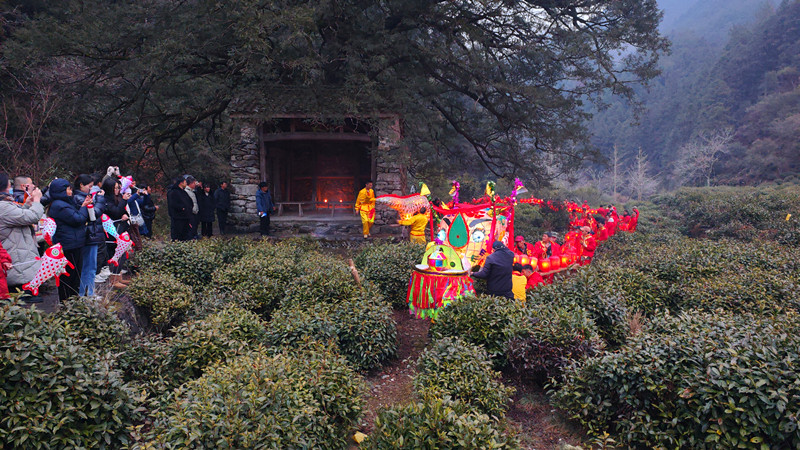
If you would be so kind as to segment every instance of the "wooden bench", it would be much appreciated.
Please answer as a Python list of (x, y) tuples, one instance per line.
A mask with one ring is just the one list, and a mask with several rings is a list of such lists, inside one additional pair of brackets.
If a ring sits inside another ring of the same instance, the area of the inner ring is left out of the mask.
[(326, 208), (330, 209), (331, 213), (331, 217), (333, 217), (336, 209), (349, 209), (353, 211), (354, 215), (358, 216), (358, 212), (354, 210), (355, 202), (315, 202), (317, 209), (321, 209)]
[(303, 217), (303, 204), (313, 204), (313, 202), (277, 202), (278, 210), (278, 216), (282, 215), (284, 206), (298, 206), (298, 213), (299, 217)]

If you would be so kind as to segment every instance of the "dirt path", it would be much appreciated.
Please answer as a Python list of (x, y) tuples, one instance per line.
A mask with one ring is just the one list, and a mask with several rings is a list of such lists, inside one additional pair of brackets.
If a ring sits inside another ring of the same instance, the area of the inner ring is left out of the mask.
[[(394, 311), (393, 317), (397, 324), (398, 340), (398, 358), (378, 372), (368, 375), (365, 379), (370, 390), (364, 417), (361, 422), (360, 431), (367, 434), (372, 431), (377, 413), (382, 408), (389, 405), (402, 404), (414, 399), (413, 378), (416, 372), (414, 364), (429, 342), (428, 332), (430, 325), (430, 321), (416, 319), (405, 311)], [(571, 427), (551, 405), (541, 389), (518, 382), (510, 378), (504, 378), (505, 383), (514, 386), (517, 390), (507, 414), (508, 421), (517, 430), (523, 448), (540, 450), (559, 449), (565, 444), (580, 446), (582, 440), (580, 431)]]
[(382, 371), (368, 375), (365, 379), (370, 390), (360, 431), (368, 433), (372, 430), (377, 413), (381, 408), (386, 406), (405, 403), (414, 398), (412, 379), (416, 372), (415, 363), (421, 353), (429, 342), (428, 331), (431, 323), (427, 320), (420, 320), (413, 317), (406, 311), (393, 311), (393, 317), (397, 325), (398, 341), (398, 357), (390, 364), (384, 367)]

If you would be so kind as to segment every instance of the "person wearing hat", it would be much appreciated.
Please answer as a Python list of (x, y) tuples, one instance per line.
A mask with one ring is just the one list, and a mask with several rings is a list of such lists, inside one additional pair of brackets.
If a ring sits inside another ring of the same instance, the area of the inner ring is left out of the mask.
[(582, 253), (580, 263), (581, 266), (589, 265), (593, 258), (595, 251), (597, 247), (597, 242), (594, 237), (591, 233), (591, 228), (587, 226), (583, 226), (580, 230), (581, 230), (581, 234), (580, 241), (582, 249)]
[(513, 250), (513, 252), (517, 255), (533, 256), (534, 252), (534, 247), (532, 244), (525, 242), (525, 238), (521, 235), (517, 235), (515, 238), (515, 244)]
[(557, 235), (555, 232), (549, 231), (543, 234), (541, 241), (537, 242), (534, 246), (533, 256), (539, 260), (543, 259), (547, 259), (553, 256), (561, 256), (560, 245), (556, 242)]
[(510, 299), (514, 299), (512, 276), (514, 253), (503, 244), (503, 242), (498, 240), (492, 244), (493, 252), (486, 259), (482, 269), (472, 275), (474, 278), (487, 279), (487, 293), (490, 295), (504, 297)]

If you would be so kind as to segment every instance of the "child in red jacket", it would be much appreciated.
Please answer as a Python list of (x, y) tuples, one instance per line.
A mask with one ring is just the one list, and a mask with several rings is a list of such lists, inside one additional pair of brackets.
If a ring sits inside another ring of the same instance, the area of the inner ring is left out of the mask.
[(10, 256), (0, 242), (0, 299), (5, 299), (9, 298), (9, 293), (7, 283), (7, 272), (12, 266), (12, 261)]

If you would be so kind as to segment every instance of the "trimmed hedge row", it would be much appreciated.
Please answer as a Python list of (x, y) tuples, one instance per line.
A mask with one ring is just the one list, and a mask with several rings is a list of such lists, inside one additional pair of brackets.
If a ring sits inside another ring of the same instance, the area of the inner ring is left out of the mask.
[(217, 366), (201, 377), (188, 383), (176, 391), (173, 401), (157, 414), (152, 428), (146, 433), (147, 447), (155, 448), (347, 448), (349, 433), (361, 415), (364, 402), (365, 387), (362, 381), (347, 365), (343, 358), (323, 349), (315, 351), (302, 350), (270, 356), (262, 350), (256, 350)]
[(431, 344), (420, 356), (416, 363), (417, 373), (413, 380), (415, 390), (423, 397), (448, 397), (460, 401), (475, 411), (499, 419), (504, 416), (509, 400), (515, 389), (504, 386), (499, 380), (501, 374), (492, 370), (491, 361), (482, 347), (467, 343), (458, 338), (443, 338)]
[(383, 296), (394, 308), (399, 309), (407, 308), (407, 293), (411, 269), (421, 261), (425, 248), (419, 244), (406, 242), (398, 244), (379, 244), (366, 246), (357, 256), (354, 261), (362, 278), (374, 284)]
[[(11, 448), (36, 448), (49, 449), (72, 448), (120, 448), (129, 442), (126, 428), (136, 420), (138, 403), (133, 389), (123, 381), (112, 360), (93, 349), (82, 347), (83, 338), (71, 330), (68, 322), (56, 315), (45, 320), (36, 309), (26, 309), (11, 301), (2, 300), (0, 304), (0, 377), (0, 441)], [(87, 317), (76, 307), (64, 315), (76, 325), (80, 316)], [(86, 332), (92, 325), (76, 327), (77, 332)]]
[(772, 317), (733, 314), (719, 309), (714, 312), (691, 311), (675, 316), (667, 315), (653, 319), (645, 331), (617, 352), (589, 359), (584, 364), (568, 370), (563, 381), (555, 384), (552, 392), (556, 405), (566, 410), (595, 436), (608, 432), (624, 445), (636, 447), (713, 448), (797, 448), (800, 444), (800, 428), (796, 419), (800, 406), (800, 323), (795, 315)]

